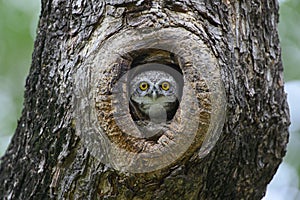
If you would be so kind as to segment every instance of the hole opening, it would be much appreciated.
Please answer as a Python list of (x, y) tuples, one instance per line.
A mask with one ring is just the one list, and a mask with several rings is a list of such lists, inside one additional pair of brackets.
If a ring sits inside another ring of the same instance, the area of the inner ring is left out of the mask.
[[(128, 83), (127, 88), (127, 92), (129, 103), (129, 108), (130, 114), (133, 120), (142, 132), (146, 132), (159, 126), (161, 128), (154, 135), (155, 129), (151, 133), (152, 137), (145, 135), (148, 139), (153, 140), (150, 138), (156, 138), (164, 132), (161, 125), (170, 123), (174, 117), (180, 105), (184, 83), (183, 74), (179, 64), (179, 59), (174, 53), (163, 50), (153, 49), (147, 49), (131, 52), (129, 55), (131, 61), (130, 68), (130, 72), (127, 77)], [(139, 88), (140, 84), (148, 84), (147, 88)], [(168, 83), (168, 89), (162, 89), (165, 87), (164, 83)]]

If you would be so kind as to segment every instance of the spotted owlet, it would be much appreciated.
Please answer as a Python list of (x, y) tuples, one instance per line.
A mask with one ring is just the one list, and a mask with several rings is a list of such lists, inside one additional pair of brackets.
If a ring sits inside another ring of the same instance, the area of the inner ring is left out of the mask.
[[(145, 70), (135, 75), (130, 82), (129, 87), (130, 110), (133, 117), (134, 121), (146, 121), (154, 123), (161, 123), (166, 122), (172, 119), (178, 107), (180, 95), (179, 94), (179, 88), (178, 84), (173, 76), (169, 73), (158, 68), (153, 69)], [(161, 68), (165, 65), (160, 65)]]

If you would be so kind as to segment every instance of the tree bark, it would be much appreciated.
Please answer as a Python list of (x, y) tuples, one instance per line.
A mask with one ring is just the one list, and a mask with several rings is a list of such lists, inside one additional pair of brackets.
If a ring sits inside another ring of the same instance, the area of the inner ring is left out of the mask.
[[(54, 1), (42, 0), (42, 7), (31, 69), (26, 84), (24, 107), (18, 126), (7, 151), (1, 160), (0, 173), (0, 199), (260, 199), (264, 196), (267, 185), (271, 180), (284, 156), (288, 139), (289, 113), (284, 91), (283, 70), (277, 29), (278, 17), (278, 4), (276, 0), (252, 1), (208, 0), (100, 0)], [(114, 96), (113, 89), (124, 73), (132, 69), (135, 62), (145, 63), (154, 61), (176, 64), (184, 80), (182, 101), (172, 123), (167, 128), (167, 146), (172, 142), (182, 147), (175, 157), (162, 157), (161, 160), (150, 159), (153, 166), (142, 165), (141, 153), (157, 151), (161, 157), (170, 154), (162, 153), (165, 143), (160, 140), (154, 145), (133, 135), (127, 135), (135, 125), (130, 118), (127, 104), (121, 104), (122, 97), (126, 101), (126, 96), (121, 95), (117, 102), (111, 101)], [(114, 109), (124, 113), (126, 126), (125, 131), (115, 124), (116, 116), (112, 114)], [(108, 152), (105, 146), (109, 141), (119, 147)], [(157, 166), (167, 158), (174, 159), (161, 166)], [(199, 124), (195, 131), (192, 125), (196, 120)], [(126, 152), (121, 159), (120, 149)], [(198, 104), (193, 107), (193, 97)], [(126, 163), (127, 159), (138, 164)], [(182, 129), (183, 135), (175, 135)], [(101, 159), (113, 154), (112, 158)]]

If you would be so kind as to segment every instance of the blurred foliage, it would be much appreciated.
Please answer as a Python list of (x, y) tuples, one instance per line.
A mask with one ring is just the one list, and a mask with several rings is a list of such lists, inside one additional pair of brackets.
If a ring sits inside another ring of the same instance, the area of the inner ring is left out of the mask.
[(25, 78), (28, 73), (31, 61), (31, 55), (33, 51), (33, 42), (37, 25), (39, 10), (39, 0), (0, 0), (0, 155), (2, 155), (8, 143), (10, 136), (13, 134), (17, 124), (17, 120), (21, 114), (25, 82)]
[(300, 22), (300, 0), (286, 0), (281, 3), (280, 8), (280, 14), (279, 31), (281, 43), (282, 51), (282, 57), (284, 66), (285, 74), (285, 81), (296, 80), (300, 80)]
[[(280, 13), (279, 32), (281, 44), (282, 52), (282, 56), (284, 68), (285, 81), (300, 80), (300, 0), (286, 0), (281, 3), (280, 8)], [(300, 130), (290, 133), (290, 141), (287, 155), (284, 160), (298, 171), (298, 183), (300, 183), (300, 162), (299, 155), (300, 149), (299, 142)], [(300, 91), (292, 91), (296, 94), (300, 95)], [(300, 115), (299, 111), (293, 112)], [(300, 189), (300, 184), (298, 186)], [(296, 122), (299, 124), (300, 122)]]

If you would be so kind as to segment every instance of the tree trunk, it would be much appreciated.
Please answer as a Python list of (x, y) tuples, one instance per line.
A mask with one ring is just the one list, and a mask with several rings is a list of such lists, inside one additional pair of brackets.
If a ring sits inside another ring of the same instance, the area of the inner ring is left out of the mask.
[[(26, 84), (24, 107), (17, 129), (9, 147), (1, 161), (0, 174), (0, 199), (260, 199), (264, 196), (267, 185), (271, 180), (284, 156), (288, 137), (289, 114), (283, 84), (283, 71), (277, 30), (278, 16), (278, 2), (274, 0), (263, 1), (197, 0), (86, 0), (70, 1), (58, 0), (52, 1), (42, 0), (42, 8), (31, 69)], [(182, 78), (182, 95), (180, 104), (172, 120), (165, 124), (161, 134), (154, 139), (142, 137), (143, 131), (133, 119), (128, 100), (127, 83), (131, 81), (129, 73), (148, 63), (157, 63), (176, 71)]]

